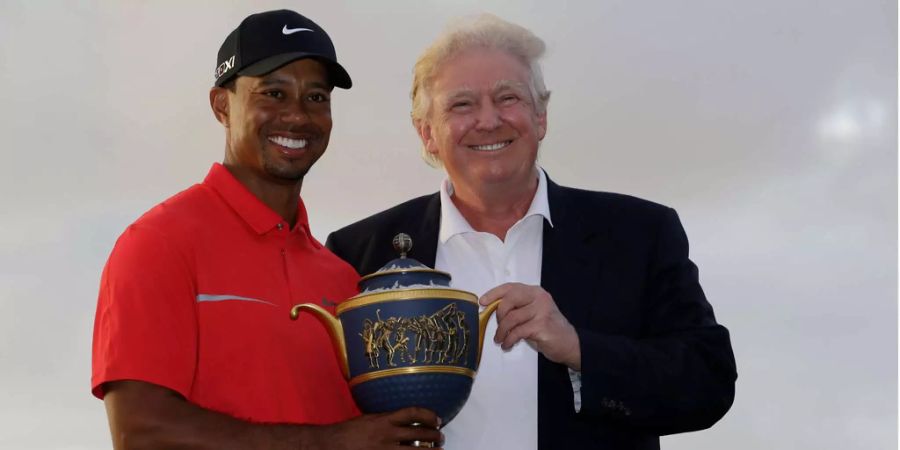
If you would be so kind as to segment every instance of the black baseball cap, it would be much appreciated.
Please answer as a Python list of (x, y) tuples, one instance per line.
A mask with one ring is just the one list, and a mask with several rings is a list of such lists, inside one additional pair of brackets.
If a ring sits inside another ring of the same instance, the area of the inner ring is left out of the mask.
[(254, 14), (247, 17), (228, 35), (219, 50), (215, 72), (215, 86), (221, 86), (239, 75), (250, 76), (260, 76), (275, 70), (284, 65), (299, 59), (312, 58), (321, 62), (328, 68), (332, 84), (337, 87), (348, 89), (352, 86), (351, 78), (344, 68), (338, 63), (333, 43), (325, 30), (311, 20), (293, 11), (287, 10), (278, 10)]

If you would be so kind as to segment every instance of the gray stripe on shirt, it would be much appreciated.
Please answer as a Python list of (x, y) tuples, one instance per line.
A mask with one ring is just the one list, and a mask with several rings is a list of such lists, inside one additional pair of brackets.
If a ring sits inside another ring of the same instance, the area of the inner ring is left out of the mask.
[(199, 302), (208, 302), (231, 301), (246, 301), (267, 304), (272, 306), (276, 306), (275, 304), (270, 302), (258, 299), (251, 298), (233, 295), (220, 295), (202, 294), (198, 294), (196, 301)]

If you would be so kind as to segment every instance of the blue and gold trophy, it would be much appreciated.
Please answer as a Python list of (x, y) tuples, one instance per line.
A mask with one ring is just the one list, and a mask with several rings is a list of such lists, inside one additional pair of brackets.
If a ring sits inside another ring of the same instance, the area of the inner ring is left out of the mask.
[(402, 233), (394, 238), (393, 245), (401, 255), (374, 273), (361, 278), (359, 283), (360, 293), (337, 306), (336, 317), (311, 302), (292, 307), (291, 316), (295, 320), (301, 311), (311, 312), (327, 328), (344, 375), (348, 379), (353, 397), (362, 411), (368, 413), (388, 412), (411, 406), (423, 407), (434, 411), (445, 425), (455, 417), (468, 398), (479, 363), (486, 325), (500, 300), (493, 303), (480, 312), (476, 294), (450, 288), (451, 275), (430, 268), (406, 256), (412, 245), (411, 237)]

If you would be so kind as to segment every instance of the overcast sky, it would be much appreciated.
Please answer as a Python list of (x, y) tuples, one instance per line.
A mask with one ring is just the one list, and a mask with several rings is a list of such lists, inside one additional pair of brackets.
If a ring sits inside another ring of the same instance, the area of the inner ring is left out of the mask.
[(223, 159), (223, 132), (209, 110), (207, 97), (219, 44), (246, 14), (287, 6), (313, 18), (334, 37), (339, 59), (353, 77), (354, 88), (333, 95), (334, 129), (330, 147), (302, 186), (314, 234), (322, 240), (333, 229), (409, 198), (436, 191), (443, 176), (418, 158), (418, 141), (409, 122), (410, 69), (417, 55), (452, 17), (487, 11), (528, 27), (546, 40), (545, 78), (552, 95), (541, 163), (556, 182), (590, 189), (625, 192), (669, 205), (679, 210), (706, 291), (720, 321), (731, 330), (739, 371), (736, 402), (730, 413), (710, 430), (661, 439), (664, 449), (897, 449), (897, 2), (886, 0), (700, 0), (646, 1), (382, 0), (281, 2), (263, 1), (0, 1), (0, 252), (0, 449), (108, 449), (110, 440), (103, 404), (89, 393), (91, 333), (100, 272), (118, 234), (146, 209), (203, 178), (212, 162)]

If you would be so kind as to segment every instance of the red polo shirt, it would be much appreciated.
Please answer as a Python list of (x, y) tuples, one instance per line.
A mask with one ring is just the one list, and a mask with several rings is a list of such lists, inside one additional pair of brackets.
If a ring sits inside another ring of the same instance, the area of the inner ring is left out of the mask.
[(314, 239), (310, 232), (302, 199), (294, 229), (252, 194), (220, 164), (214, 164), (203, 184), (196, 185), (157, 205), (125, 230), (118, 240), (103, 272), (94, 327), (92, 393), (102, 399), (104, 382), (119, 380), (140, 380), (172, 389), (196, 405), (246, 420), (273, 423), (333, 423), (358, 415), (324, 327), (308, 314), (293, 322), (288, 313), (296, 303), (313, 302), (333, 311), (334, 305), (356, 293), (357, 273)]

